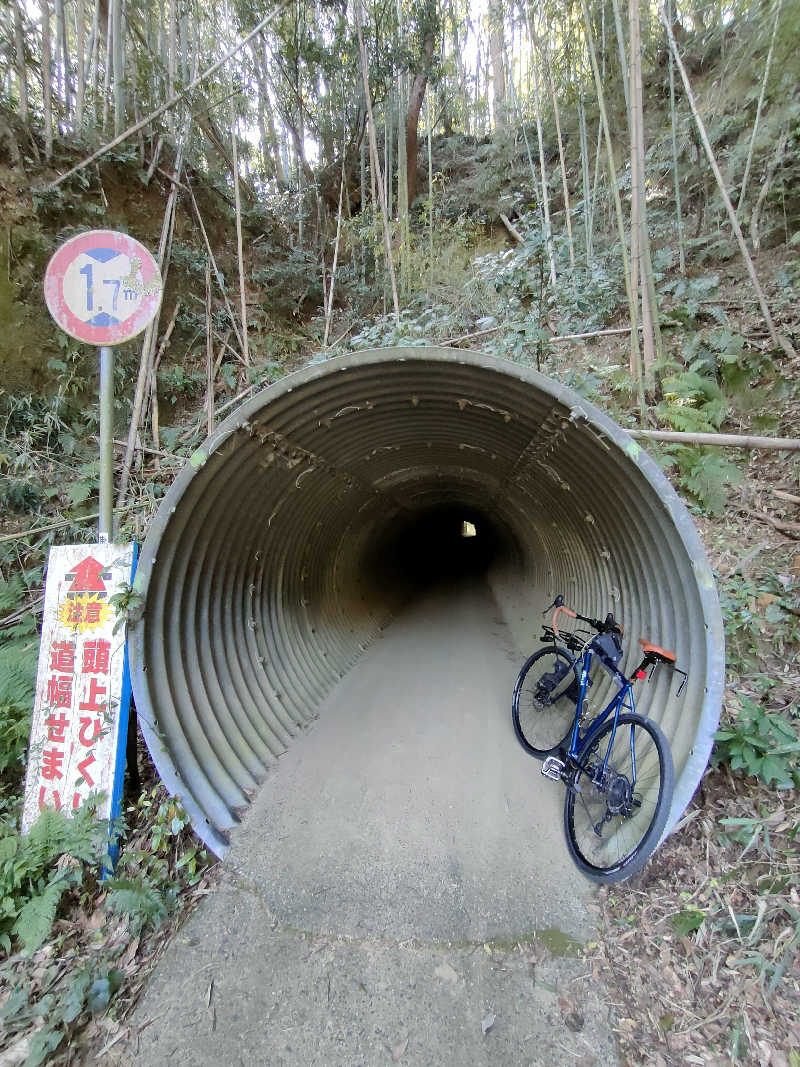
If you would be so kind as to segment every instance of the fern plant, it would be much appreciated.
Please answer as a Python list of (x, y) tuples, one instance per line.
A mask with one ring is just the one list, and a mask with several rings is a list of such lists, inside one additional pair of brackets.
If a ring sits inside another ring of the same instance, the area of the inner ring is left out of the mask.
[(740, 484), (744, 476), (739, 467), (728, 458), (720, 454), (718, 450), (709, 448), (676, 446), (667, 449), (676, 464), (679, 483), (693, 496), (695, 500), (705, 511), (717, 517), (722, 515), (726, 506), (730, 487)]
[[(86, 805), (77, 811), (72, 819), (54, 809), (44, 809), (29, 833), (23, 836), (13, 824), (7, 822), (0, 835), (0, 946), (10, 953), (14, 937), (28, 953), (35, 951), (49, 936), (62, 896), (67, 889), (83, 884), (88, 869), (95, 871), (107, 853), (108, 821), (97, 819), (92, 805)], [(69, 856), (74, 862), (68, 864), (58, 863), (62, 856)]]
[[(8, 631), (0, 648), (0, 792), (17, 790), (29, 734), (35, 683), (38, 649), (33, 618), (29, 616), (21, 621), (12, 631)], [(17, 585), (23, 585), (18, 577), (10, 582), (0, 581), (0, 615), (18, 604), (14, 591)]]

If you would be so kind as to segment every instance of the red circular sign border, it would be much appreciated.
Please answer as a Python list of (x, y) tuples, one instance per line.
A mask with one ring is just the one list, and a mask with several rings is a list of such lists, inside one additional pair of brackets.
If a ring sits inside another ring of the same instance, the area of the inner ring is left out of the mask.
[[(112, 346), (129, 340), (146, 328), (160, 306), (163, 293), (163, 287), (159, 269), (150, 251), (134, 238), (120, 232), (107, 230), (92, 230), (78, 235), (66, 241), (53, 255), (45, 271), (44, 294), (48, 310), (60, 328), (77, 340), (97, 346)], [(91, 326), (77, 318), (67, 306), (63, 294), (63, 279), (68, 267), (79, 254), (98, 247), (111, 248), (131, 258), (135, 256), (141, 260), (141, 275), (145, 285), (157, 277), (159, 284), (159, 293), (146, 296), (137, 311), (118, 324), (108, 327)]]

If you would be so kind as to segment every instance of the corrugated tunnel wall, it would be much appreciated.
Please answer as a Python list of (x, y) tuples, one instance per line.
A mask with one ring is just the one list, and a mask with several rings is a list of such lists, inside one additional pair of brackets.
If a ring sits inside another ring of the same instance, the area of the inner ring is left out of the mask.
[(559, 591), (579, 611), (592, 616), (613, 610), (626, 626), (626, 661), (632, 667), (640, 634), (676, 652), (690, 679), (680, 700), (668, 670), (640, 691), (639, 708), (660, 722), (671, 742), (678, 780), (671, 825), (687, 804), (707, 762), (725, 680), (722, 623), (712, 575), (689, 515), (656, 465), (617, 425), (573, 392), (526, 368), (475, 353), (444, 349), (398, 348), (361, 353), (310, 366), (254, 397), (223, 423), (180, 473), (154, 520), (141, 554), (136, 583), (144, 603), (129, 636), (134, 695), (142, 729), (159, 772), (171, 792), (180, 794), (200, 837), (219, 855), (226, 851), (228, 831), (265, 774), (376, 634), (421, 582), (461, 564), (453, 555), (452, 531), (463, 521), (474, 523), (493, 593), (521, 651), (537, 645), (543, 610)]

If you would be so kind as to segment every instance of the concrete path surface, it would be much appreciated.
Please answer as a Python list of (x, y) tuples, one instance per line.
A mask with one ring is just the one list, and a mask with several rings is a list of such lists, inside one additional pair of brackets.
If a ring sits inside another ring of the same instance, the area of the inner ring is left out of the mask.
[(127, 1055), (136, 1065), (431, 1065), (616, 1064), (616, 1058), (602, 988), (577, 952), (594, 931), (592, 888), (572, 867), (562, 837), (562, 788), (541, 778), (537, 763), (519, 748), (510, 722), (509, 697), (521, 659), (486, 587), (468, 584), (428, 593), (398, 617), (330, 696), (313, 725), (298, 738), (270, 775), (236, 833), (218, 889), (207, 898), (167, 949), (137, 1010)]

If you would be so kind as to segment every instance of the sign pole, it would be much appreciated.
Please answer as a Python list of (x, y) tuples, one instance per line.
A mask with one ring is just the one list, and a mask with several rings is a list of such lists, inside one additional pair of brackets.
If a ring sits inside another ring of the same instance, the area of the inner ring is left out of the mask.
[(112, 347), (102, 346), (100, 350), (100, 422), (99, 426), (100, 438), (99, 528), (98, 535), (99, 543), (110, 543), (113, 539), (113, 495), (114, 491), (113, 466), (113, 402), (114, 392), (113, 385), (114, 355)]
[(115, 620), (114, 597), (129, 588), (135, 575), (136, 545), (114, 543), (114, 467), (113, 444), (114, 396), (114, 346), (130, 340), (144, 330), (157, 314), (164, 286), (157, 264), (147, 249), (129, 235), (109, 230), (83, 232), (65, 242), (54, 254), (45, 272), (44, 293), (47, 306), (57, 325), (72, 338), (99, 347), (100, 518), (97, 545), (53, 546), (49, 553), (36, 691), (31, 727), (22, 829), (26, 833), (46, 807), (72, 814), (94, 796), (99, 817), (113, 821), (119, 814), (124, 776), (130, 695), (125, 628)]

